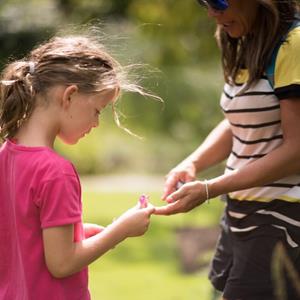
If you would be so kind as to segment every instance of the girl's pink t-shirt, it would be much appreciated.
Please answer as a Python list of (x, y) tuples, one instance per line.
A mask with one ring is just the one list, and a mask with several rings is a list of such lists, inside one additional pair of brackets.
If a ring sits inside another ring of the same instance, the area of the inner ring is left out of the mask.
[(81, 187), (77, 173), (71, 163), (57, 154), (52, 149), (45, 147), (26, 147), (7, 140), (0, 149), (0, 300), (87, 300), (91, 298), (88, 289), (88, 281), (87, 268), (71, 276), (61, 279), (54, 278), (49, 272), (45, 263), (42, 234), (44, 228), (74, 224), (74, 242), (78, 242), (84, 239), (82, 220)]

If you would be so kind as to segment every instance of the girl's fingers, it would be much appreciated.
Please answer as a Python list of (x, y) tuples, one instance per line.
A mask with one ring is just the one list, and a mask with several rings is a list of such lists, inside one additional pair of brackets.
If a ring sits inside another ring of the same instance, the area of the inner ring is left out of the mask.
[(155, 207), (150, 203), (149, 203), (147, 208), (146, 209), (148, 213), (149, 216), (154, 213), (155, 209)]
[(141, 203), (140, 200), (137, 205), (133, 208), (138, 210), (142, 210), (146, 211), (149, 216), (154, 213), (155, 207), (149, 202), (148, 201), (146, 206), (145, 207), (145, 203)]
[(155, 207), (150, 203), (148, 203), (148, 206), (144, 208), (139, 208), (139, 210), (142, 210), (146, 212), (149, 217), (155, 210)]
[(139, 207), (142, 208), (146, 208), (148, 205), (149, 200), (149, 196), (148, 196), (144, 194), (142, 194), (139, 199)]

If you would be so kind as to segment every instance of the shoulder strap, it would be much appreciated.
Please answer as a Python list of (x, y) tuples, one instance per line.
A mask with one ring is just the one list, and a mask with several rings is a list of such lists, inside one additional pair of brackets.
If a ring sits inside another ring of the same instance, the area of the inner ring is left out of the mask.
[(274, 47), (271, 57), (270, 62), (267, 66), (265, 72), (265, 73), (270, 84), (273, 89), (274, 85), (274, 81), (275, 65), (277, 56), (279, 49), (284, 42), (285, 42), (288, 35), (290, 31), (291, 31), (295, 28), (300, 26), (300, 21), (299, 19), (295, 19), (288, 31), (282, 38), (278, 44)]

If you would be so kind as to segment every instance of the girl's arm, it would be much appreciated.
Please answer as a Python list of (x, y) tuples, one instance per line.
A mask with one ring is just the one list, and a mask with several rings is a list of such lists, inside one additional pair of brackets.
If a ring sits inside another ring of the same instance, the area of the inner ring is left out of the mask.
[(277, 148), (265, 156), (241, 168), (221, 176), (212, 179), (207, 182), (197, 181), (191, 182), (184, 185), (177, 191), (167, 197), (168, 202), (173, 202), (165, 207), (156, 208), (155, 213), (167, 215), (188, 211), (201, 204), (207, 199), (207, 187), (209, 194), (209, 198), (213, 198), (222, 194), (263, 185), (280, 179), (290, 175), (299, 173), (300, 169), (300, 99), (288, 99), (280, 101), (281, 109), (281, 115), (283, 135), (283, 143)]
[(78, 272), (128, 237), (138, 236), (144, 234), (149, 225), (150, 217), (154, 210), (153, 206), (149, 206), (146, 208), (135, 207), (129, 210), (115, 221), (104, 229), (104, 230), (93, 236), (80, 242), (74, 242), (74, 226), (70, 225), (47, 228), (43, 230), (43, 239), (46, 263), (49, 271), (55, 278), (62, 278)]
[(85, 223), (83, 224), (84, 234), (85, 238), (88, 238), (93, 236), (99, 233), (105, 229), (105, 227), (95, 224), (89, 223)]
[(187, 182), (191, 181), (195, 179), (197, 173), (202, 171), (221, 162), (228, 157), (231, 151), (232, 145), (232, 133), (228, 121), (225, 119), (216, 126), (200, 146), (196, 150), (177, 166), (169, 172), (169, 173), (166, 177), (165, 188), (164, 193), (162, 198), (166, 199), (168, 195), (176, 190), (176, 186), (179, 181), (183, 182)]

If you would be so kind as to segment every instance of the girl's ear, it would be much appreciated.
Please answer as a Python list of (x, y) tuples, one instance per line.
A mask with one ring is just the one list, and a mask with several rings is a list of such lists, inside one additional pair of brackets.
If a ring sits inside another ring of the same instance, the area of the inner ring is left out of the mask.
[(70, 85), (72, 86), (68, 86), (64, 89), (62, 97), (62, 105), (64, 108), (68, 108), (70, 105), (72, 101), (72, 97), (78, 92), (78, 87), (75, 85)]

